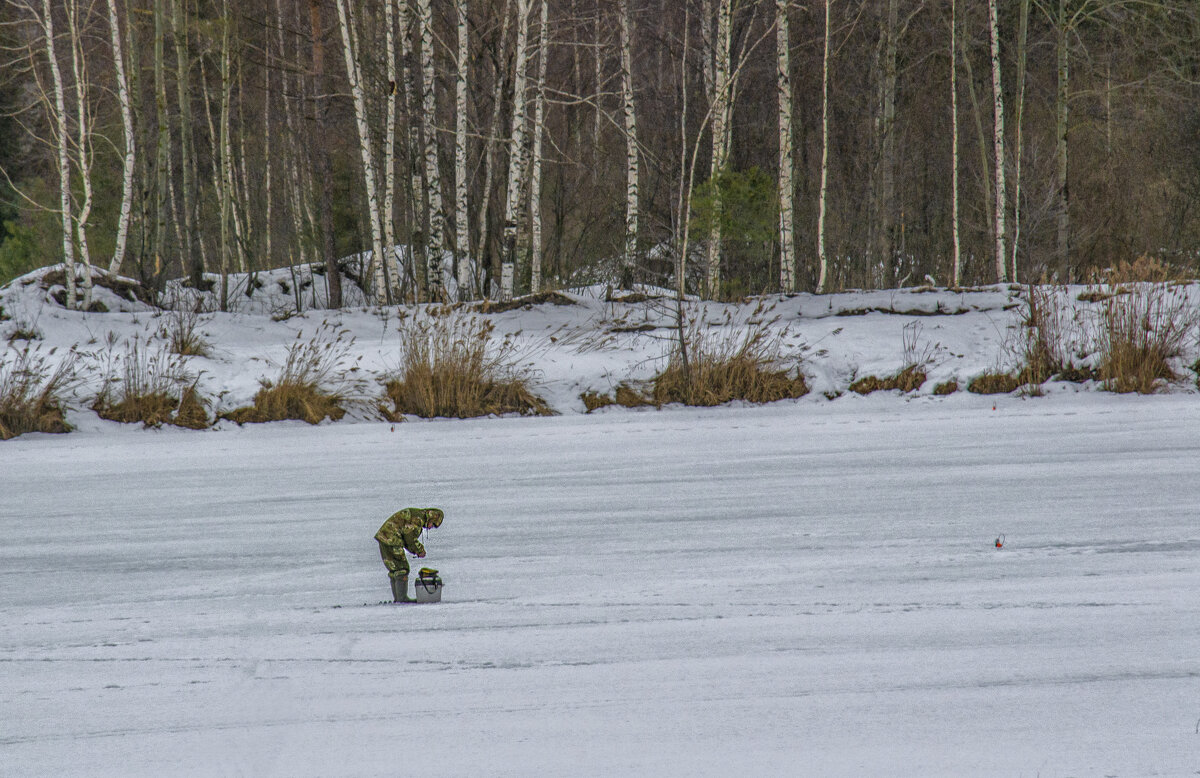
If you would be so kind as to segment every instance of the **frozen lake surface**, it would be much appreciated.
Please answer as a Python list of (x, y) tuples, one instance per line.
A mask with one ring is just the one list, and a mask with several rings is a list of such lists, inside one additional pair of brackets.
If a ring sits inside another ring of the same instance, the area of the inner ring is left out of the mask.
[[(1132, 398), (1090, 393), (1029, 400), (958, 395), (943, 400), (886, 398), (712, 410), (620, 411), (552, 418), (321, 426), (286, 423), (205, 433), (119, 429), (19, 438), (0, 446), (0, 773), (17, 776), (756, 775), (1192, 775), (1200, 769), (1200, 408), (1192, 396)], [(447, 583), (441, 605), (383, 606), (388, 584), (372, 535), (388, 513), (407, 505), (443, 507), (448, 519), (425, 543)]]

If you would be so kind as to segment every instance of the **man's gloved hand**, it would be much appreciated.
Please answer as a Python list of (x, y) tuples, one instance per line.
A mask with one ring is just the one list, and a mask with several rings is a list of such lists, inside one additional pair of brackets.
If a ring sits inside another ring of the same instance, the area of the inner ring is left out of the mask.
[(421, 552), (415, 555), (418, 558), (425, 558), (426, 554), (425, 552)]

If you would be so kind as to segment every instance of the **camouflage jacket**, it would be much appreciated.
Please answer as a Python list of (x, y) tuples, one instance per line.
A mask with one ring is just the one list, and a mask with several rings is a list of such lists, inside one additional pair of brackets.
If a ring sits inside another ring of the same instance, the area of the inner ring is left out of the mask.
[(393, 547), (401, 547), (413, 554), (420, 556), (425, 554), (425, 550), (419, 538), (425, 527), (425, 510), (417, 508), (407, 508), (399, 511), (390, 516), (375, 534), (375, 539), (385, 545)]

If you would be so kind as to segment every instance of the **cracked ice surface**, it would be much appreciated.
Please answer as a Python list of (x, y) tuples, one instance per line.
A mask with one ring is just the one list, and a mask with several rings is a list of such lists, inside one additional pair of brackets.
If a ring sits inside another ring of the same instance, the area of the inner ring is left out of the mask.
[[(1023, 401), (958, 395), (939, 402), (784, 403), (765, 407), (606, 413), (552, 418), (320, 426), (284, 423), (206, 433), (127, 430), (22, 437), (0, 447), (0, 773), (7, 775), (493, 776), (519, 775), (1185, 775), (1200, 770), (1200, 477), (1200, 409), (1190, 396), (1131, 398), (1092, 393)], [(378, 606), (388, 588), (372, 535), (387, 513), (407, 505), (444, 507), (448, 519), (426, 544), (448, 585), (439, 606)]]

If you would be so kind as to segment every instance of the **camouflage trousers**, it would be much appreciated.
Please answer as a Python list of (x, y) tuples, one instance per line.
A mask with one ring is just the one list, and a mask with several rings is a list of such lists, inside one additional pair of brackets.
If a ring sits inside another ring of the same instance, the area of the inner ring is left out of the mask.
[(380, 553), (385, 566), (389, 572), (389, 577), (394, 579), (408, 576), (410, 568), (403, 546), (392, 546), (379, 542)]

